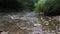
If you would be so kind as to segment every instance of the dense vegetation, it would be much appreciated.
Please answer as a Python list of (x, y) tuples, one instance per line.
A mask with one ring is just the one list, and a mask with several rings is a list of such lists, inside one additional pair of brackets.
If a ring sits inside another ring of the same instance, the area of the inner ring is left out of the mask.
[(32, 5), (34, 5), (34, 1), (32, 0), (17, 0), (17, 1), (20, 5), (18, 6), (23, 7), (20, 9), (31, 9), (32, 10), (34, 6)]
[[(15, 11), (20, 11), (20, 10), (23, 11), (23, 10), (25, 11), (25, 10), (28, 10), (29, 11), (29, 10), (33, 10), (34, 9), (34, 11), (40, 13), (40, 12), (44, 12), (44, 15), (55, 16), (55, 15), (60, 15), (60, 0), (0, 0), (0, 13), (2, 9), (2, 12), (6, 11), (9, 12), (10, 11), (10, 12), (12, 11), (15, 10)], [(7, 10), (8, 10), (8, 11)], [(11, 10), (11, 11), (10, 10)]]
[(5, 12), (6, 10), (6, 13), (8, 9), (8, 13), (10, 11), (11, 12), (12, 10), (12, 13), (14, 9), (15, 11), (22, 10), (32, 10), (34, 7), (34, 1), (32, 0), (0, 0), (0, 12)]
[(35, 3), (35, 7), (34, 11), (37, 12), (44, 12), (44, 15), (53, 16), (60, 15), (60, 9), (59, 11), (60, 7), (60, 0), (39, 0), (37, 1), (39, 2)]

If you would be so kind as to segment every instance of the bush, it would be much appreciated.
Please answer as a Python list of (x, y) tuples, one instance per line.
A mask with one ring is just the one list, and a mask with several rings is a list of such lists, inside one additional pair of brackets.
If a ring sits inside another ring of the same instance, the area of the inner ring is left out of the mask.
[(60, 1), (58, 0), (39, 0), (36, 4), (35, 2), (35, 7), (34, 11), (37, 12), (44, 12), (45, 14), (43, 15), (56, 15), (60, 14), (59, 12), (60, 10), (59, 11), (60, 7)]

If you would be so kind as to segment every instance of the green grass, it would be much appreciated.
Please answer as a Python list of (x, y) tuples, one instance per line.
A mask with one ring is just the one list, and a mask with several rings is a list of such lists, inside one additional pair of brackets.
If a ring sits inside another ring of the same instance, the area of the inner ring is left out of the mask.
[(50, 12), (55, 11), (60, 8), (60, 4), (59, 0), (38, 0), (37, 4), (36, 2), (35, 5), (34, 11), (39, 13), (39, 12), (43, 11), (41, 12)]

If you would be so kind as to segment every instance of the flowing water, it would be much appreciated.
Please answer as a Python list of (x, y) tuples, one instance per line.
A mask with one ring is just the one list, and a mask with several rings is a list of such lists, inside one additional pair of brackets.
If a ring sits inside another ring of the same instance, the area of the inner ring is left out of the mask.
[[(27, 31), (26, 34), (57, 34), (55, 32), (58, 32), (54, 30), (53, 30), (53, 32), (46, 31), (48, 30), (48, 27), (51, 27), (48, 25), (49, 24), (49, 21), (51, 21), (51, 20), (49, 20), (49, 19), (51, 19), (49, 16), (47, 19), (46, 17), (43, 18), (42, 16), (38, 16), (38, 14), (33, 12), (19, 12), (19, 13), (11, 13), (11, 14), (6, 14), (5, 15), (3, 14), (0, 16), (0, 23), (1, 21), (5, 20), (5, 21), (8, 21), (11, 22), (12, 21), (12, 23), (16, 23), (17, 26), (21, 29), (25, 31), (25, 28)], [(5, 30), (10, 31), (11, 29), (8, 29), (8, 27)], [(53, 26), (52, 27), (54, 26), (55, 27), (55, 25), (52, 22)], [(4, 28), (3, 28), (2, 29), (0, 28), (0, 30), (3, 30)], [(23, 33), (19, 33), (19, 34), (23, 34)], [(45, 27), (44, 25), (46, 25)], [(47, 27), (47, 25), (49, 26)], [(44, 30), (44, 28), (46, 29)], [(13, 29), (12, 31), (14, 31)], [(0, 27), (1, 27), (1, 24)], [(10, 27), (13, 28), (13, 27)], [(18, 28), (16, 27), (16, 28)], [(16, 29), (15, 29), (17, 31)], [(48, 18), (49, 18), (49, 19)], [(49, 20), (49, 21), (48, 20)], [(15, 25), (14, 26), (15, 26)], [(53, 28), (52, 28), (53, 29)], [(20, 31), (20, 30), (19, 30)], [(22, 31), (23, 32), (23, 31)], [(25, 33), (24, 34), (25, 34)]]
[[(16, 16), (17, 15), (8, 15), (12, 18), (10, 19), (20, 19), (26, 21), (28, 21), (30, 25), (31, 25), (30, 22), (33, 24), (33, 28), (32, 26), (29, 26), (30, 28), (28, 29), (32, 31), (28, 33), (31, 34), (43, 34), (42, 29), (42, 25), (40, 23), (42, 22), (40, 22), (37, 14), (33, 12), (28, 12), (24, 14), (25, 15), (20, 14)], [(19, 18), (19, 16), (20, 16), (20, 17)], [(34, 28), (34, 26), (35, 26), (35, 27)]]

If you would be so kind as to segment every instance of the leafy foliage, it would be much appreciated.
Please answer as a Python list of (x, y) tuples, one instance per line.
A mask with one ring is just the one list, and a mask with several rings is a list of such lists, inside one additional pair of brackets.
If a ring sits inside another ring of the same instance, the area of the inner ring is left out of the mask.
[(56, 13), (57, 14), (56, 12), (58, 11), (59, 13), (60, 5), (60, 0), (39, 0), (37, 1), (39, 2), (35, 3), (35, 7), (34, 11), (37, 12), (42, 12), (40, 11), (45, 12), (46, 15), (48, 12), (48, 14), (52, 13)]

